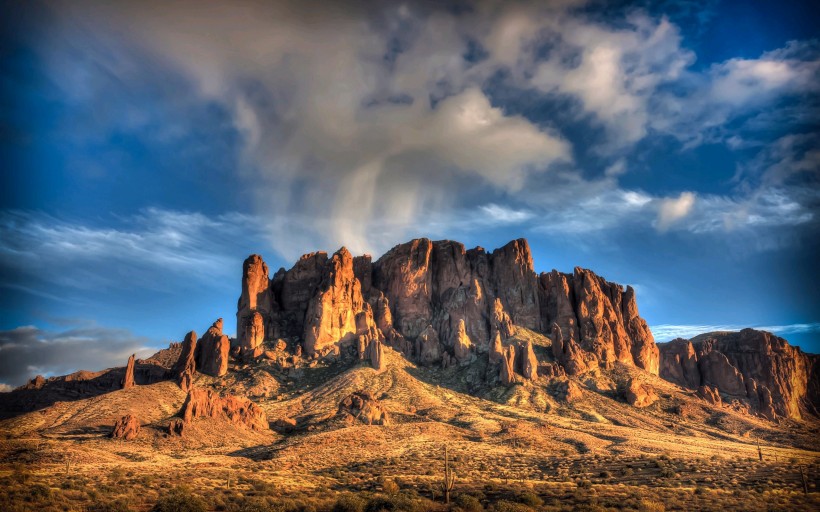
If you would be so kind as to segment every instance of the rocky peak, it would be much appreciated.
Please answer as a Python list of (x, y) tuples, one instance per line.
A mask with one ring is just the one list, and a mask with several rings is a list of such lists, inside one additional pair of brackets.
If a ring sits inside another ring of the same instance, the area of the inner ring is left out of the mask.
[[(651, 332), (638, 314), (634, 289), (608, 282), (587, 269), (577, 268), (571, 275), (554, 271), (536, 276), (530, 247), (525, 239), (517, 239), (490, 253), (481, 248), (467, 249), (463, 244), (449, 240), (437, 241), (422, 238), (398, 245), (373, 262), (369, 255), (354, 257), (344, 247), (331, 256), (321, 251), (302, 256), (290, 270), (280, 270), (265, 287), (266, 266), (259, 256), (250, 256), (243, 268), (243, 289), (238, 317), (243, 319), (240, 346), (260, 344), (257, 313), (263, 317), (265, 337), (299, 337), (307, 356), (322, 353), (339, 343), (355, 343), (363, 357), (371, 339), (377, 338), (423, 364), (450, 364), (450, 359), (465, 360), (468, 353), (489, 353), (498, 335), (503, 341), (513, 336), (519, 326), (553, 336), (553, 355), (571, 374), (620, 361), (657, 374), (659, 357)], [(524, 358), (537, 373), (537, 358), (531, 362), (528, 354), (513, 354), (520, 364)], [(254, 307), (250, 295), (257, 297)]]
[(746, 404), (753, 410), (771, 419), (778, 417), (801, 418), (804, 411), (814, 411), (813, 400), (810, 392), (811, 386), (817, 386), (817, 375), (810, 371), (815, 361), (797, 347), (792, 347), (787, 341), (768, 332), (744, 328), (741, 332), (716, 332), (703, 334), (690, 340), (677, 339), (660, 345), (661, 362), (660, 367), (661, 377), (691, 389), (698, 389), (700, 394), (713, 402), (719, 402), (722, 394), (727, 402), (736, 400)]

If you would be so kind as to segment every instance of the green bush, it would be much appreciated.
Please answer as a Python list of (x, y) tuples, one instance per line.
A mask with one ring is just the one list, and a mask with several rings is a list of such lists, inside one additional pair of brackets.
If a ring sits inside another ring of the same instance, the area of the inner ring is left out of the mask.
[(197, 496), (191, 494), (190, 490), (184, 487), (176, 487), (160, 498), (151, 510), (153, 512), (206, 512), (207, 507), (204, 501)]

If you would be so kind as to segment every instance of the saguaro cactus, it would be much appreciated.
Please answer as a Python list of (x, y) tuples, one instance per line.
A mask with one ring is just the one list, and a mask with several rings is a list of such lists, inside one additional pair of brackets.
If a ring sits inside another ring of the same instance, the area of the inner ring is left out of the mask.
[(455, 475), (452, 471), (450, 467), (449, 462), (448, 449), (445, 444), (444, 451), (444, 479), (441, 486), (444, 496), (446, 505), (450, 503), (450, 493), (453, 488), (455, 480)]

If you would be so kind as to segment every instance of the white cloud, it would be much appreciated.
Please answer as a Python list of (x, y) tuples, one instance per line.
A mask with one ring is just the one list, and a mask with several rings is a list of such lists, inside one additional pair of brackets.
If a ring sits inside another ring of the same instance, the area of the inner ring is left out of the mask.
[(690, 214), (695, 203), (695, 194), (691, 192), (683, 192), (676, 198), (667, 198), (659, 201), (657, 222), (656, 225), (658, 230), (662, 232), (668, 230), (670, 226), (679, 221)]
[(119, 226), (92, 226), (39, 213), (20, 211), (0, 211), (0, 237), (5, 241), (0, 248), (0, 262), (4, 268), (15, 270), (7, 277), (15, 281), (0, 283), (4, 286), (15, 286), (25, 275), (28, 286), (48, 285), (29, 291), (47, 294), (58, 285), (84, 289), (104, 289), (111, 286), (122, 286), (123, 282), (138, 282), (140, 287), (162, 289), (170, 284), (167, 279), (157, 279), (158, 275), (193, 277), (202, 286), (221, 286), (220, 282), (235, 277), (235, 266), (246, 254), (240, 253), (245, 237), (257, 238), (265, 225), (254, 217), (233, 213), (212, 217), (202, 214), (150, 208), (132, 217), (118, 219)]
[[(482, 205), (529, 212), (553, 231), (595, 232), (635, 223), (699, 234), (807, 222), (811, 217), (793, 189), (779, 188), (785, 199), (775, 205), (764, 187), (744, 188), (723, 196), (683, 191), (677, 198), (663, 198), (617, 185), (629, 166), (624, 155), (653, 133), (674, 136), (690, 146), (721, 139), (738, 150), (755, 146), (727, 128), (727, 122), (774, 105), (783, 97), (817, 92), (819, 62), (816, 45), (795, 42), (754, 59), (731, 59), (702, 70), (692, 70), (696, 55), (684, 46), (681, 31), (670, 19), (635, 10), (618, 24), (602, 24), (576, 8), (585, 1), (558, 2), (482, 2), (469, 12), (456, 13), (424, 4), (329, 4), (318, 10), (298, 2), (153, 2), (134, 4), (87, 1), (56, 4), (64, 38), (80, 46), (87, 36), (115, 56), (117, 45), (130, 44), (180, 70), (197, 85), (199, 96), (228, 110), (243, 142), (237, 174), (251, 193), (255, 210), (274, 249), (287, 259), (309, 250), (346, 245), (355, 252), (373, 252), (414, 235), (422, 225), (454, 238), (466, 210), (492, 216)], [(604, 159), (602, 179), (574, 166), (573, 157), (578, 151), (550, 118), (532, 121), (492, 103), (491, 77), (508, 74), (513, 84), (534, 94), (573, 100), (578, 119), (603, 129), (603, 135), (583, 142)], [(60, 30), (52, 30), (47, 41), (55, 76), (67, 75)], [(97, 53), (99, 67), (122, 79), (131, 70), (127, 61)], [(471, 41), (487, 53), (478, 63), (464, 59)], [(818, 159), (810, 155), (797, 162), (784, 162), (784, 174)], [(80, 94), (87, 89), (75, 72), (65, 86)], [(527, 223), (531, 218), (512, 217), (505, 222)]]

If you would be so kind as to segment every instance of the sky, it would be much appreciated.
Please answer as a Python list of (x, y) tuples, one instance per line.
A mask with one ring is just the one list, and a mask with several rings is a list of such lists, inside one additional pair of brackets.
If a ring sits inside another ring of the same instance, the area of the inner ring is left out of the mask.
[(660, 342), (714, 330), (758, 327), (773, 331), (809, 352), (820, 353), (820, 280), (817, 265), (820, 242), (820, 15), (810, 1), (627, 1), (260, 2), (2, 1), (0, 16), (0, 312), (0, 390), (19, 385), (36, 374), (52, 375), (124, 364), (131, 352), (144, 357), (223, 316), (226, 332), (233, 334), (243, 259), (261, 253), (272, 269), (291, 266), (302, 253), (345, 247), (377, 257), (396, 244), (418, 237), (455, 240), (492, 249), (520, 236), (529, 239), (537, 272), (588, 267), (607, 279), (636, 287), (639, 309)]

